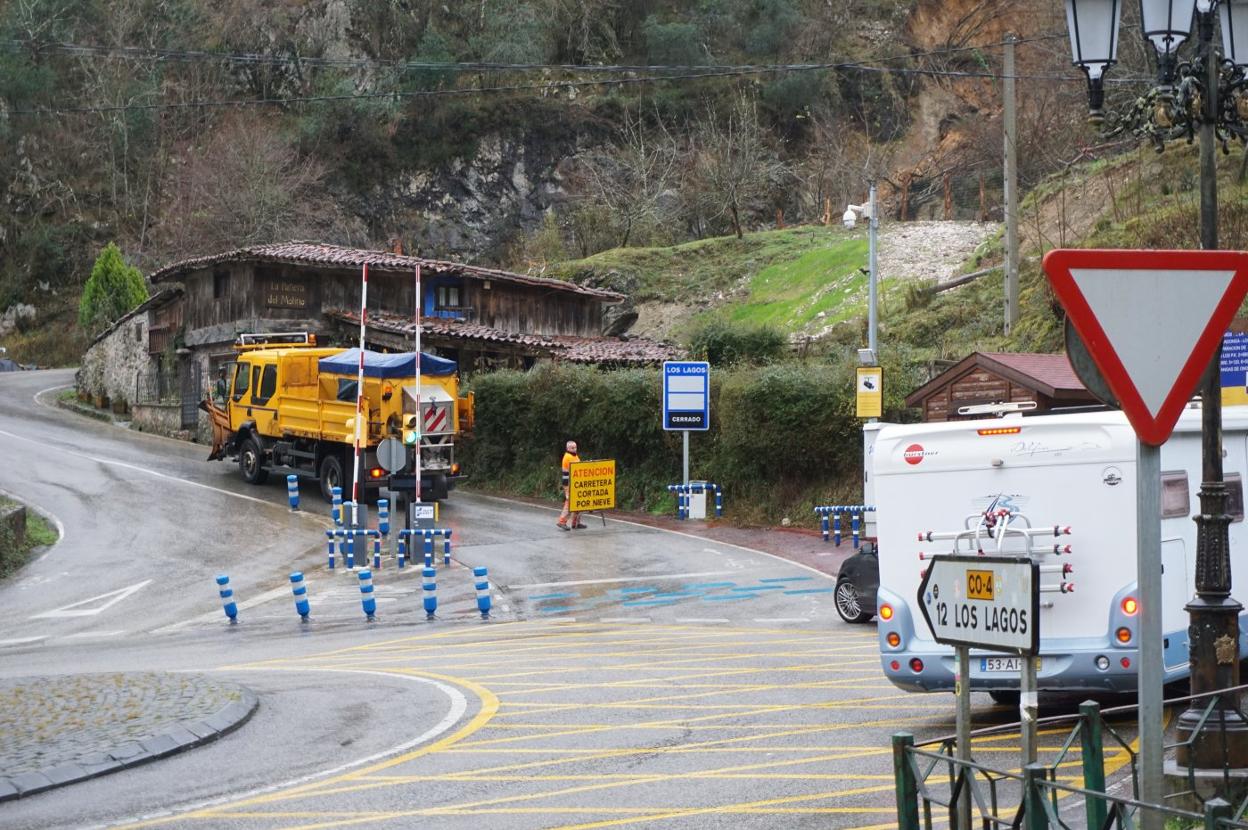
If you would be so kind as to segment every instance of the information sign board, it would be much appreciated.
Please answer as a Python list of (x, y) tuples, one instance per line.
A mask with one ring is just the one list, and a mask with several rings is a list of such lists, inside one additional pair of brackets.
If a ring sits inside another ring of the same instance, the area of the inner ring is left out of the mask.
[(438, 503), (412, 502), (409, 507), (410, 523), (413, 529), (431, 529), (436, 527), (438, 516)]
[(856, 399), (856, 417), (873, 418), (882, 418), (882, 368), (875, 366), (857, 368)]
[(616, 472), (615, 460), (604, 460), (575, 462), (570, 465), (569, 510), (573, 512), (583, 512), (615, 508)]
[(1226, 405), (1248, 405), (1248, 332), (1229, 330), (1223, 334), (1220, 357), (1220, 368), (1222, 403)]
[(918, 604), (936, 642), (1023, 655), (1035, 655), (1039, 649), (1039, 565), (1029, 559), (1006, 556), (934, 556), (919, 586)]
[(679, 431), (684, 430), (705, 431), (709, 429), (709, 363), (694, 361), (666, 361), (663, 366), (663, 404), (662, 419), (663, 429), (667, 431)]

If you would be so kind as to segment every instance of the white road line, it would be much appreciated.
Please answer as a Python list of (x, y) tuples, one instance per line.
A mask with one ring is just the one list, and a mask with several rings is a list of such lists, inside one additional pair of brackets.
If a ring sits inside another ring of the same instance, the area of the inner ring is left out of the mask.
[[(189, 626), (215, 620), (223, 615), (223, 611), (219, 608), (213, 611), (173, 624), (153, 630), (149, 633), (156, 634), (170, 633), (181, 630)], [(245, 601), (237, 603), (237, 607), (241, 611), (269, 602), (281, 596), (290, 596), (291, 589), (286, 586), (276, 588)]]
[[(239, 793), (235, 793), (123, 820), (126, 824), (142, 822), (197, 811), (232, 802), (256, 797), (340, 774), (355, 768), (406, 752), (429, 741), (450, 730), (463, 716), (467, 710), (467, 701), (463, 693), (453, 686), (433, 679), (375, 671), (348, 669), (273, 669), (263, 667), (249, 667), (244, 670), (273, 671), (320, 671), (342, 673), (375, 675), (382, 677), (425, 683), (436, 687), (451, 699), (451, 708), (441, 721), (417, 737), (393, 747), (330, 769)], [(96, 825), (92, 830), (115, 826), (118, 822), (111, 822), (107, 825)]]
[(575, 623), (578, 620), (574, 617), (561, 617), (548, 620), (548, 622), (559, 624)]
[(756, 623), (769, 624), (793, 623), (806, 624), (812, 621), (808, 618), (756, 618), (752, 621)]
[(48, 638), (45, 636), (32, 636), (34, 637), (14, 638), (0, 640), (0, 647), (13, 646), (39, 642)]
[(710, 553), (716, 555), (723, 555), (723, 552), (712, 548), (703, 548), (703, 552)]
[(621, 624), (648, 623), (652, 621), (650, 617), (605, 617), (600, 619), (601, 623)]
[(686, 624), (728, 624), (732, 621), (726, 618), (683, 618), (677, 617), (674, 622)]
[(82, 632), (60, 636), (55, 639), (59, 640), (73, 640), (114, 637), (126, 634), (127, 632), (123, 630), (111, 630), (109, 631), (94, 631)]
[(718, 571), (676, 574), (659, 574), (648, 576), (628, 577), (540, 583), (533, 583), (507, 586), (511, 591), (570, 586), (654, 581), (727, 575), (731, 571)]
[(44, 441), (38, 441), (6, 431), (0, 430), (0, 434), (20, 441), (36, 445), (44, 450), (52, 450), (68, 455), (89, 460), (102, 465), (118, 467), (149, 475), (158, 478), (217, 493), (223, 495), (272, 507), (279, 508), (286, 512), (286, 508), (279, 504), (262, 499), (237, 493), (158, 472), (149, 468), (66, 449)]
[[(115, 605), (150, 584), (153, 580), (149, 579), (141, 582), (87, 599), (78, 601), (52, 610), (31, 616), (29, 619), (94, 616), (99, 614)], [(80, 607), (103, 601), (108, 600), (95, 607), (85, 608)]]
[[(716, 541), (716, 543), (773, 559), (786, 565), (808, 571), (821, 577), (827, 579), (835, 580), (835, 576), (795, 561), (763, 551), (732, 543)], [(654, 527), (637, 522), (612, 517), (606, 520), (659, 532), (677, 535), (705, 542), (705, 538), (680, 531), (663, 528)], [(503, 497), (473, 493), (472, 497), (492, 500), (555, 512), (561, 509), (542, 505), (537, 505), (521, 502)]]

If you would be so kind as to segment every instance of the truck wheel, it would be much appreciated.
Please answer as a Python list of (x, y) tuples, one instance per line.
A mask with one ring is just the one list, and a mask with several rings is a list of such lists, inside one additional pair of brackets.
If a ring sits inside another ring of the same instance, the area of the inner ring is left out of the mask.
[(846, 623), (859, 624), (868, 622), (873, 615), (862, 608), (858, 590), (854, 584), (847, 578), (840, 578), (836, 583), (834, 596), (836, 609), (839, 615)]
[(323, 458), (320, 465), (319, 476), (321, 491), (326, 502), (332, 502), (332, 488), (343, 486), (343, 464), (336, 454), (330, 453)]
[(255, 485), (263, 484), (268, 479), (268, 473), (263, 464), (263, 454), (257, 439), (253, 436), (249, 435), (242, 443), (239, 455), (239, 464), (241, 475), (246, 482)]

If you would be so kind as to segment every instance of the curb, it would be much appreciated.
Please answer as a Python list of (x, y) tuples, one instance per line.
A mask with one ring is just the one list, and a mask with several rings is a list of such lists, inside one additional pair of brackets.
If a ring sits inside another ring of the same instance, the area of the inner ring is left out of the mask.
[(242, 699), (230, 703), (209, 717), (199, 720), (178, 722), (167, 732), (122, 744), (107, 753), (97, 752), (82, 756), (74, 761), (10, 777), (0, 775), (0, 802), (9, 801), (140, 765), (163, 758), (212, 742), (245, 724), (258, 708), (259, 698), (247, 687), (241, 687)]

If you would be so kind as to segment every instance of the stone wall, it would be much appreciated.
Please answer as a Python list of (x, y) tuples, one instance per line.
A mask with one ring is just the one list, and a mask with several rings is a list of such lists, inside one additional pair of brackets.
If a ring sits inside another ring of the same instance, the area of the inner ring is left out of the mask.
[(148, 336), (148, 315), (144, 312), (124, 320), (89, 348), (76, 375), (76, 385), (79, 393), (99, 404), (105, 399), (112, 403), (123, 402), (128, 406), (134, 403), (137, 374), (151, 371), (153, 363), (147, 352)]
[(181, 429), (181, 404), (132, 404), (131, 409), (131, 428), (139, 431), (180, 438), (190, 437), (189, 433)]
[(17, 551), (24, 549), (26, 541), (26, 532), (27, 510), (23, 505), (5, 504), (0, 506), (0, 571), (6, 570), (14, 564), (18, 556)]

